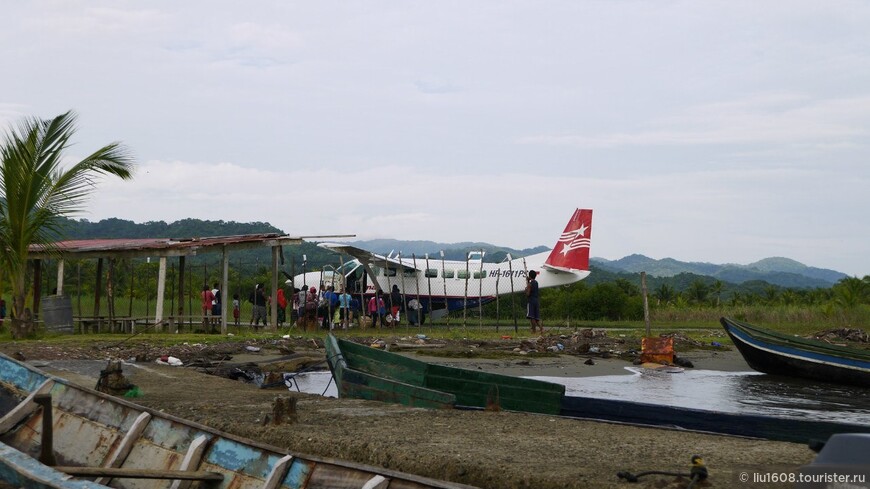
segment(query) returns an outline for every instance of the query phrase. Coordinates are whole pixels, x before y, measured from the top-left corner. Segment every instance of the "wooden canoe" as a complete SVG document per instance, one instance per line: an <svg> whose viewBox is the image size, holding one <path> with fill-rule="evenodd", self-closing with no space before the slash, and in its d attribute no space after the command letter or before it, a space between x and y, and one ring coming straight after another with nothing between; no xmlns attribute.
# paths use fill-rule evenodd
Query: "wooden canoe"
<svg viewBox="0 0 870 489"><path fill-rule="evenodd" d="M412 406L438 408L483 408L493 399L492 392L499 393L500 407L508 410L550 414L574 418L711 433L803 443L816 439L825 440L834 433L870 433L870 426L831 422L723 412L618 400L571 396L566 396L564 386L541 381L435 365L337 338L330 334L326 340L329 365L337 384L340 396L384 401Z"/></svg>
<svg viewBox="0 0 870 489"><path fill-rule="evenodd" d="M548 414L559 414L565 390L563 385L535 380L431 364L400 355L344 340L329 335L325 341L330 368L336 380L340 396L376 400L426 408L480 408L501 409Z"/></svg>
<svg viewBox="0 0 870 489"><path fill-rule="evenodd" d="M280 449L225 433L80 386L0 355L0 479L16 487L79 489L113 487L121 489L186 489L192 485L221 489L324 489L328 488L359 489L469 489L468 485L431 479L352 462L286 452ZM43 408L37 404L38 399L51 405L49 429L43 430ZM53 460L42 459L41 448L52 445ZM52 432L51 443L42 441L42 431ZM37 462L37 456L52 466ZM73 479L71 473L88 479Z"/></svg>
<svg viewBox="0 0 870 489"><path fill-rule="evenodd" d="M785 334L758 327L728 318L723 317L719 320L737 348L752 369L769 374L803 378L820 381L870 387L870 351L834 345L824 342Z"/></svg>

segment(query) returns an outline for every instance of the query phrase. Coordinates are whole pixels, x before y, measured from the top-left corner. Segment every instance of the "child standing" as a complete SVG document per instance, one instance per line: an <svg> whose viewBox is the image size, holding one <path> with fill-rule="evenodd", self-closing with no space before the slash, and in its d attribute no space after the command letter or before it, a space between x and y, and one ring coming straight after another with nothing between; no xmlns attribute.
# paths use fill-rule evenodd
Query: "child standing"
<svg viewBox="0 0 870 489"><path fill-rule="evenodd" d="M234 324L238 327L240 327L240 303L239 296L237 293L233 295L232 305L233 307L233 312Z"/></svg>

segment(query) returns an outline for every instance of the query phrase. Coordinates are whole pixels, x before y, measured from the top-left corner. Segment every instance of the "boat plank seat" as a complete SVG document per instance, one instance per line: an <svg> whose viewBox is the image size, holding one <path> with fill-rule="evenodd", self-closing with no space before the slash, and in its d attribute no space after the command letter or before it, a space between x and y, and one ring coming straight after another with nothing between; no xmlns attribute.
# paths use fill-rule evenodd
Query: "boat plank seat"
<svg viewBox="0 0 870 489"><path fill-rule="evenodd" d="M6 433L37 410L40 409L40 405L34 402L34 398L39 395L49 394L55 383L52 379L47 379L37 389L32 392L19 404L4 416L0 420L0 434Z"/></svg>
<svg viewBox="0 0 870 489"><path fill-rule="evenodd" d="M104 467L118 468L122 465L132 450L134 445L146 428L152 417L148 412L142 412L138 417L118 446L114 453L110 456L104 464ZM103 485L108 485L109 479L102 477L95 480L96 483Z"/></svg>
<svg viewBox="0 0 870 489"><path fill-rule="evenodd" d="M55 470L74 476L87 477L127 478L148 479L160 479L194 481L217 482L222 482L224 479L224 475L216 472L206 471L164 470L158 469L136 469L100 467L58 466L54 466Z"/></svg>
<svg viewBox="0 0 870 489"><path fill-rule="evenodd" d="M182 471L186 472L200 466L204 452L211 438L205 435L200 435L192 441L179 468ZM190 485L190 479L176 479L169 489L187 489Z"/></svg>

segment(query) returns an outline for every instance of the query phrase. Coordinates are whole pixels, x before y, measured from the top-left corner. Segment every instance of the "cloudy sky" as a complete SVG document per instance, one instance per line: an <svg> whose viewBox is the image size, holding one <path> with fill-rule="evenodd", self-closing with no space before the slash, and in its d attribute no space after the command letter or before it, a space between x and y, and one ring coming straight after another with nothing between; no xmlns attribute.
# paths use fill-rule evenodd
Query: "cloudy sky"
<svg viewBox="0 0 870 489"><path fill-rule="evenodd" d="M269 222L292 235L355 234L361 239L384 237L448 242L478 240L517 248L553 244L576 207L594 208L592 256L614 259L633 253L691 261L745 264L774 255L859 276L870 275L870 125L870 3L862 1L649 1L304 2L0 0L0 125L5 131L24 116L52 117L71 109L78 114L79 129L70 155L80 157L112 141L123 141L138 158L135 180L103 182L83 217L92 220L115 217L141 222L187 218Z"/></svg>

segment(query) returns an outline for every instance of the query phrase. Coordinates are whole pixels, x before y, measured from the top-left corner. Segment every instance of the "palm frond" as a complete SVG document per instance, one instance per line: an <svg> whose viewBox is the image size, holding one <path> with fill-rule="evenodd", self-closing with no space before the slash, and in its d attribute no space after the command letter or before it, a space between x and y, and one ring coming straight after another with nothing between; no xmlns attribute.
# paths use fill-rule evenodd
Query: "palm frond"
<svg viewBox="0 0 870 489"><path fill-rule="evenodd" d="M125 179L131 178L134 170L133 159L127 149L117 142L105 146L78 162L68 166L64 164L64 154L76 129L76 115L70 111L49 120L26 118L19 122L16 129L8 131L0 148L2 163L0 170L0 263L13 283L22 284L26 267L29 245L34 244L49 245L60 237L62 219L82 210L87 198L96 187L96 175L113 175Z"/></svg>

